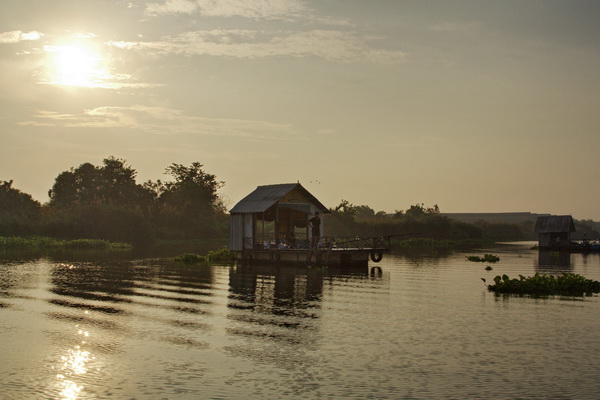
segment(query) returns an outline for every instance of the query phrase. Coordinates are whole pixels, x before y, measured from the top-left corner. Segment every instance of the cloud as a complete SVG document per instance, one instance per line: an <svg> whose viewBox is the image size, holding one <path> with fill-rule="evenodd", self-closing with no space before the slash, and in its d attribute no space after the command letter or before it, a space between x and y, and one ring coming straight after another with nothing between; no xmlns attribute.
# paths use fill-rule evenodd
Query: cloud
<svg viewBox="0 0 600 400"><path fill-rule="evenodd" d="M145 13L152 16L156 15L167 14L190 14L198 9L198 5L196 1L182 0L166 0L162 3L149 3L146 7Z"/></svg>
<svg viewBox="0 0 600 400"><path fill-rule="evenodd" d="M481 29L483 24L479 22L444 22L439 24L430 26L430 30L434 31L447 32L462 32L466 31L469 32Z"/></svg>
<svg viewBox="0 0 600 400"><path fill-rule="evenodd" d="M274 140L295 139L293 130L290 125L273 123L266 121L231 119L219 119L190 116L177 109L137 105L129 107L108 106L87 110L80 114L65 114L49 111L39 111L32 120L20 122L18 125L43 127L82 128L96 128L111 129L116 128L147 132L157 134L190 134L227 136L244 138L248 140Z"/></svg>
<svg viewBox="0 0 600 400"><path fill-rule="evenodd" d="M40 39L43 35L39 32L35 31L25 32L18 30L16 31L12 31L0 33L0 44L7 44L16 43L24 41L31 41Z"/></svg>
<svg viewBox="0 0 600 400"><path fill-rule="evenodd" d="M268 33L263 31L243 30L212 30L210 31L194 31L166 37L160 41L150 42L114 42L108 43L116 47L149 51L159 54L206 55L239 58L260 58L284 56L299 57L318 57L329 61L344 62L358 62L395 63L404 60L407 54L403 52L370 47L371 42L378 38L372 37L364 37L355 32L327 30L314 30L303 32L286 32Z"/></svg>
<svg viewBox="0 0 600 400"><path fill-rule="evenodd" d="M295 0L222 0L218 1L210 0L165 0L162 2L149 3L145 9L145 13L150 16L170 14L189 14L198 13L204 16L217 17L228 17L239 16L254 19L285 19L295 15L299 15L304 12L306 8L301 1Z"/></svg>

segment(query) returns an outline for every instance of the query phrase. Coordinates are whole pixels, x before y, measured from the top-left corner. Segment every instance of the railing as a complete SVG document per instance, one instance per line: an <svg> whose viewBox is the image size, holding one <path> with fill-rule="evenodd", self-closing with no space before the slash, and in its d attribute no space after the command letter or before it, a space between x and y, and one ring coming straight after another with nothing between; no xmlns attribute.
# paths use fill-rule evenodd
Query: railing
<svg viewBox="0 0 600 400"><path fill-rule="evenodd" d="M355 250L372 250L389 251L391 247L390 240L391 236L381 236L379 237L321 237L319 241L319 248L324 249ZM294 249L311 249L311 240L308 238L278 236L272 234L268 235L258 235L254 243L250 237L244 237L245 248L252 248L256 250L273 250L277 249L281 250Z"/></svg>
<svg viewBox="0 0 600 400"><path fill-rule="evenodd" d="M370 250L382 250L387 251L391 249L390 236L381 236L379 237L343 237L339 238L331 237L327 237L322 239L328 248L331 243L331 248L349 250L347 249Z"/></svg>
<svg viewBox="0 0 600 400"><path fill-rule="evenodd" d="M262 249L310 249L310 238L302 237L277 236L273 234L266 234L264 235L258 235L253 243L252 238L246 237L244 239L245 248Z"/></svg>

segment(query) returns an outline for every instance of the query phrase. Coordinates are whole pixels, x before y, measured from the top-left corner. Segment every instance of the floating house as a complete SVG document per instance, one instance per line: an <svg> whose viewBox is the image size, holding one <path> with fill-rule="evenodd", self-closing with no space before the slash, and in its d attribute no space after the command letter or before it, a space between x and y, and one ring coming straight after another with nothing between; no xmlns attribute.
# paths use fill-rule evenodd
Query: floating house
<svg viewBox="0 0 600 400"><path fill-rule="evenodd" d="M538 234L538 244L540 249L567 249L573 245L570 235L571 233L576 231L573 219L571 216L565 215L549 215L545 216L538 216L533 232Z"/></svg>
<svg viewBox="0 0 600 400"><path fill-rule="evenodd" d="M259 186L235 205L230 211L230 230L229 249L237 254L238 259L248 263L255 261L264 261L276 263L297 263L312 265L335 265L368 264L369 257L374 261L380 261L383 253L389 250L389 239L381 238L336 238L323 236L325 221L321 218L320 231L318 242L313 239L309 219L315 216L317 212L322 216L331 212L299 183L290 183Z"/></svg>

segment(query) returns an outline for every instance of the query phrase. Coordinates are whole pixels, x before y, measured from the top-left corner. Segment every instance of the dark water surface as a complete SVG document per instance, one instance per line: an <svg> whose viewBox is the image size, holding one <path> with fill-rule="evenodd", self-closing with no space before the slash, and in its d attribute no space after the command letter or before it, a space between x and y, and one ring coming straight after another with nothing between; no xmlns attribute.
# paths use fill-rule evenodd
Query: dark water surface
<svg viewBox="0 0 600 400"><path fill-rule="evenodd" d="M325 399L595 399L600 392L600 297L553 297L541 299L526 297L498 297L487 291L481 277L491 282L495 275L573 272L600 281L600 255L538 254L527 246L513 244L477 252L457 253L444 257L387 255L379 265L381 272L367 268L350 271L257 265L250 268L238 266L205 266L187 267L162 259L79 261L69 256L0 261L0 399L276 399L280 398ZM502 260L487 272L484 264L466 261L466 255L497 254Z"/></svg>

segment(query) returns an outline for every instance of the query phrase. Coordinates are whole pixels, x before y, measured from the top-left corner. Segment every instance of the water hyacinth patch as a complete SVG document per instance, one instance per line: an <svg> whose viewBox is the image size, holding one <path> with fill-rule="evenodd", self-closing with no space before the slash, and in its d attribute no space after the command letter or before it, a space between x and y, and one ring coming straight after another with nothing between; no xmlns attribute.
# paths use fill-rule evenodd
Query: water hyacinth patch
<svg viewBox="0 0 600 400"><path fill-rule="evenodd" d="M468 261L477 262L482 262L495 263L500 261L500 259L498 256L491 254L484 254L484 256L483 257L477 256L468 256L467 259Z"/></svg>
<svg viewBox="0 0 600 400"><path fill-rule="evenodd" d="M494 278L494 285L488 285L488 290L500 294L500 293L543 296L554 295L579 296L590 296L595 293L600 293L600 282L588 279L580 275L567 273L559 276L541 274L537 273L533 277L528 277L519 274L519 279L514 278L512 279L505 274Z"/></svg>
<svg viewBox="0 0 600 400"><path fill-rule="evenodd" d="M225 248L222 249L214 251L209 251L207 257L210 262L230 262L235 261L235 253Z"/></svg>
<svg viewBox="0 0 600 400"><path fill-rule="evenodd" d="M175 261L180 262L187 264L193 264L209 262L216 262L225 263L235 261L235 253L230 251L227 249L219 249L221 250L209 251L208 255L204 256L193 253L186 253L178 256L174 258Z"/></svg>
<svg viewBox="0 0 600 400"><path fill-rule="evenodd" d="M175 261L180 262L187 264L192 264L203 263L207 261L207 257L206 256L202 256L194 253L185 253L174 258Z"/></svg>

